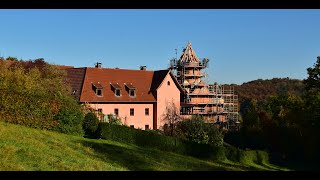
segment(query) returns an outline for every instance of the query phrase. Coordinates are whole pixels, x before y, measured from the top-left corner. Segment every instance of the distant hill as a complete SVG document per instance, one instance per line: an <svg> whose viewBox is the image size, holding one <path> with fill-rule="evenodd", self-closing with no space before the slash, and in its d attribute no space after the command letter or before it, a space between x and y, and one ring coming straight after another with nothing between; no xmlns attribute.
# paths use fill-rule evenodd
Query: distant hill
<svg viewBox="0 0 320 180"><path fill-rule="evenodd" d="M304 85L302 80L286 78L274 78L272 79L265 79L267 80L259 79L255 80L244 83L240 85L235 85L233 84L235 90L235 94L239 94L239 102L241 106L248 101L252 99L257 99L258 103L262 103L264 101L269 97L273 95L287 94L291 94L300 95L304 92L304 89L305 85Z"/></svg>

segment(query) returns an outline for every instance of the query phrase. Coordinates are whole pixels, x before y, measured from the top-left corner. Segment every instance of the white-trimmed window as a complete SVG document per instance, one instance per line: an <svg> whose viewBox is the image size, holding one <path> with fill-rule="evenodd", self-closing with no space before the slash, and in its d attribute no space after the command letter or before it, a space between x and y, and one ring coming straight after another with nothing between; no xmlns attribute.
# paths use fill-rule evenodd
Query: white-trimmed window
<svg viewBox="0 0 320 180"><path fill-rule="evenodd" d="M117 96L121 96L121 94L120 89L116 89L115 92L116 97Z"/></svg>
<svg viewBox="0 0 320 180"><path fill-rule="evenodd" d="M134 116L134 108L130 108L130 116Z"/></svg>

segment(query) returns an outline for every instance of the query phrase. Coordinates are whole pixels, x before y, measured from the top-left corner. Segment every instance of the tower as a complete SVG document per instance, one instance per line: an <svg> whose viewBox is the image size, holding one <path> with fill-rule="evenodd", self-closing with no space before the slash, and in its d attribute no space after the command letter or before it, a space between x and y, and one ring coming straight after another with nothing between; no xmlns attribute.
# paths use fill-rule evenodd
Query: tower
<svg viewBox="0 0 320 180"><path fill-rule="evenodd" d="M237 112L232 104L234 103L238 104L235 101L234 91L227 90L227 91L224 90L224 86L218 85L217 83L211 84L207 84L204 80L205 73L204 72L208 65L209 59L207 58L199 59L196 54L192 47L189 41L187 45L183 50L182 54L179 59L175 58L170 61L170 67L179 83L183 88L184 92L181 96L180 105L181 103L181 115L186 118L190 118L192 114L193 115L197 114L203 116L207 123L212 123L219 124L228 127L228 122L230 117L235 117L235 113L230 114L229 110L232 110L232 112ZM228 99L227 101L226 108L224 108L226 98ZM232 100L228 100L231 98L232 96Z"/></svg>

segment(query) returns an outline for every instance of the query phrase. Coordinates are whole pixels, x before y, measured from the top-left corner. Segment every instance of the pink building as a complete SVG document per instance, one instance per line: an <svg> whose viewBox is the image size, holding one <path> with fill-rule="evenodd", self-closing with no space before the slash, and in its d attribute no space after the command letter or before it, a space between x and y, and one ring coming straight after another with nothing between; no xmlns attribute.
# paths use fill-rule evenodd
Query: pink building
<svg viewBox="0 0 320 180"><path fill-rule="evenodd" d="M72 87L72 95L76 97L79 101L104 114L112 114L120 118L123 124L131 127L145 129L159 129L164 125L163 116L165 112L165 108L173 102L179 111L180 107L180 94L183 90L170 70L149 71L143 66L138 70L102 68L100 63L97 64L95 68L88 67L78 68L70 68L66 69L68 79Z"/></svg>

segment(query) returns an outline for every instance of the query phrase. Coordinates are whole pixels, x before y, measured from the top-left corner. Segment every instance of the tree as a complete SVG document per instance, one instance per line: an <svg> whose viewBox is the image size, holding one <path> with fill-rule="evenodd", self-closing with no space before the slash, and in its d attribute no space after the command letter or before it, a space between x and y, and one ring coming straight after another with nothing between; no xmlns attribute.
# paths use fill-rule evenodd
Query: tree
<svg viewBox="0 0 320 180"><path fill-rule="evenodd" d="M163 128L165 134L168 135L173 136L174 134L176 123L181 120L180 113L179 113L180 111L173 101L173 99L171 102L167 102L166 104L166 108L164 114L161 116L163 116L162 120L165 124Z"/></svg>
<svg viewBox="0 0 320 180"><path fill-rule="evenodd" d="M313 67L311 67L307 68L308 76L308 78L304 80L306 87L307 92L306 92L305 96L307 116L307 120L309 121L310 125L320 127L320 121L319 123L320 115L320 66L320 56L318 56L316 62Z"/></svg>
<svg viewBox="0 0 320 180"><path fill-rule="evenodd" d="M317 59L316 63L314 64L313 68L311 67L307 68L308 78L304 80L304 82L306 86L306 90L310 91L315 92L320 90L320 56L318 56Z"/></svg>
<svg viewBox="0 0 320 180"><path fill-rule="evenodd" d="M85 135L90 137L94 136L96 131L98 128L99 124L99 120L96 115L92 112L88 112L90 113L87 113L84 119L83 126L84 132L85 130Z"/></svg>
<svg viewBox="0 0 320 180"><path fill-rule="evenodd" d="M121 120L122 119L117 116L115 116L115 115L110 113L110 114L107 115L109 120L108 119L109 124L120 125L122 124Z"/></svg>
<svg viewBox="0 0 320 180"><path fill-rule="evenodd" d="M258 114L258 110L257 101L254 99L250 101L248 105L244 110L243 119L243 125L244 127L253 128L257 128L259 129L261 124L260 121L259 115Z"/></svg>
<svg viewBox="0 0 320 180"><path fill-rule="evenodd" d="M202 116L197 115L193 115L190 119L186 119L182 121L179 121L176 125L176 130L177 134L180 138L199 143L204 144L211 144L215 146L222 146L223 144L223 135L215 125L209 123L205 123L205 122Z"/></svg>

